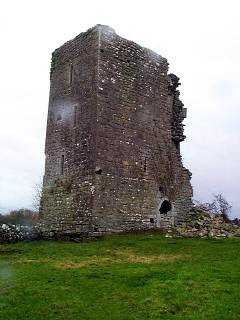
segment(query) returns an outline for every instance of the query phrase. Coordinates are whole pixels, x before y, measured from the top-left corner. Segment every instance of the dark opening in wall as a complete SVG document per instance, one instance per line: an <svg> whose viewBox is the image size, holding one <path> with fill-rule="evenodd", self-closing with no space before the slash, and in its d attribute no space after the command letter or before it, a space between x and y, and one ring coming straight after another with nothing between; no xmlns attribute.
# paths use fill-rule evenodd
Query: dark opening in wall
<svg viewBox="0 0 240 320"><path fill-rule="evenodd" d="M159 186L159 190L162 194L163 192L163 187Z"/></svg>
<svg viewBox="0 0 240 320"><path fill-rule="evenodd" d="M62 155L61 158L61 175L65 174L64 173L64 155Z"/></svg>
<svg viewBox="0 0 240 320"><path fill-rule="evenodd" d="M70 70L69 81L71 85L73 82L73 65L70 66Z"/></svg>
<svg viewBox="0 0 240 320"><path fill-rule="evenodd" d="M130 59L128 59L122 56L112 56L115 58L121 61L121 62L130 63Z"/></svg>
<svg viewBox="0 0 240 320"><path fill-rule="evenodd" d="M160 212L160 214L164 214L170 211L171 211L171 205L169 201L165 200L164 200L159 210Z"/></svg>
<svg viewBox="0 0 240 320"><path fill-rule="evenodd" d="M101 175L102 171L103 170L99 167L96 167L95 172L96 174Z"/></svg>
<svg viewBox="0 0 240 320"><path fill-rule="evenodd" d="M147 157L145 157L144 162L144 172L148 171L147 170Z"/></svg>
<svg viewBox="0 0 240 320"><path fill-rule="evenodd" d="M74 125L73 123L74 127L76 127L77 121L77 106L74 106Z"/></svg>
<svg viewBox="0 0 240 320"><path fill-rule="evenodd" d="M154 218L150 218L150 223L154 223Z"/></svg>
<svg viewBox="0 0 240 320"><path fill-rule="evenodd" d="M176 148L179 154L180 154L180 142L178 141L174 141Z"/></svg>

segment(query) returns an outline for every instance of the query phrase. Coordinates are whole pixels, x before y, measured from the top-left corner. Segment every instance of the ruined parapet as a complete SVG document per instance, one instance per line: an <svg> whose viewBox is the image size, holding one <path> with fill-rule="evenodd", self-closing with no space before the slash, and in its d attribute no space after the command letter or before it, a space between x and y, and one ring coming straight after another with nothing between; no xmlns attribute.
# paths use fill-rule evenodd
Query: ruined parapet
<svg viewBox="0 0 240 320"><path fill-rule="evenodd" d="M182 107L185 105L182 102L179 97L180 93L177 89L180 84L179 81L180 80L177 76L173 74L169 74L169 87L170 95L172 98L171 100L173 112L172 123L171 127L172 133L172 139L177 143L184 141L186 137L184 134L184 126L183 121L185 117L186 119L187 113L187 109Z"/></svg>
<svg viewBox="0 0 240 320"><path fill-rule="evenodd" d="M165 58L117 35L114 30L106 26L97 25L68 42L53 52L51 70L51 82L45 152L46 156L44 182L40 213L40 222L43 234L72 233L89 233L116 232L169 226L183 219L190 209L192 192L189 171L183 167L175 142L183 139L177 140L173 125L176 114L173 109L178 93L169 88L168 63ZM160 213L163 201L168 201L170 210Z"/></svg>

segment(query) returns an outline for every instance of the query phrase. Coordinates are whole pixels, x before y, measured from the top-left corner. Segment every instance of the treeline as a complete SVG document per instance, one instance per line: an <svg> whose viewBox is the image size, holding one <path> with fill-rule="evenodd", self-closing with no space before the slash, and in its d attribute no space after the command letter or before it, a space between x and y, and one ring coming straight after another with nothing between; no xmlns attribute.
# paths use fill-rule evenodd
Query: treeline
<svg viewBox="0 0 240 320"><path fill-rule="evenodd" d="M0 225L4 224L11 225L16 225L32 227L36 226L38 221L38 212L29 209L21 208L23 209L15 210L11 211L10 213L5 215L1 214L0 215Z"/></svg>

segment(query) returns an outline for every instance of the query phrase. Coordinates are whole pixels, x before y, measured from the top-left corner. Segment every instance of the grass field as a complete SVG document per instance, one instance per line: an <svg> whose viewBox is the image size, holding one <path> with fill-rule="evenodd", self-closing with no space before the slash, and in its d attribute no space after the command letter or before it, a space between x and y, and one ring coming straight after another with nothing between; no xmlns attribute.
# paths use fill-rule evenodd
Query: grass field
<svg viewBox="0 0 240 320"><path fill-rule="evenodd" d="M108 237L96 241L77 243L45 241L37 241L7 245L0 245L0 319L117 319L142 319L207 319L211 320L240 319L240 239L215 239L165 238L161 233L149 233L131 234Z"/></svg>

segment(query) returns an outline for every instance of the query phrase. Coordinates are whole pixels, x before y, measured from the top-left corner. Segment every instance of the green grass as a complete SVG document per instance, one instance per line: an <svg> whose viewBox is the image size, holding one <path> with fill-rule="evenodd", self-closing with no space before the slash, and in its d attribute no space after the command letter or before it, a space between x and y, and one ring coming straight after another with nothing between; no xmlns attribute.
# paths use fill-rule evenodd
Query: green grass
<svg viewBox="0 0 240 320"><path fill-rule="evenodd" d="M0 246L0 319L90 319L124 319L128 320L135 319L208 319L212 320L235 319L240 319L240 239L210 239L166 238L159 233L144 233L140 234L131 234L109 237L86 243L80 243L41 241Z"/></svg>

